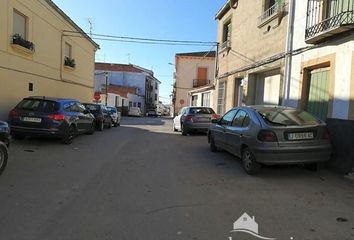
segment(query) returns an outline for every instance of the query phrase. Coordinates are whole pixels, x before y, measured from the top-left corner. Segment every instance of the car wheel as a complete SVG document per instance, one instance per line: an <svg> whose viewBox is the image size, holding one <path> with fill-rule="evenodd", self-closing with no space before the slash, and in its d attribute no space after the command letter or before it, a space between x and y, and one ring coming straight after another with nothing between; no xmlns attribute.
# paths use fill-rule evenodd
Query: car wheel
<svg viewBox="0 0 354 240"><path fill-rule="evenodd" d="M182 123L181 125L181 132L183 136L185 136L189 133L188 132L184 127Z"/></svg>
<svg viewBox="0 0 354 240"><path fill-rule="evenodd" d="M103 131L104 129L104 122L102 121L101 120L98 124L98 131Z"/></svg>
<svg viewBox="0 0 354 240"><path fill-rule="evenodd" d="M22 140L26 137L23 135L13 134L12 137L16 140Z"/></svg>
<svg viewBox="0 0 354 240"><path fill-rule="evenodd" d="M242 161L243 167L247 174L252 175L257 173L260 169L261 165L258 163L257 163L255 158L253 154L249 148L245 148L242 152Z"/></svg>
<svg viewBox="0 0 354 240"><path fill-rule="evenodd" d="M62 139L62 143L65 144L71 144L76 134L76 130L74 126L72 124L66 131Z"/></svg>
<svg viewBox="0 0 354 240"><path fill-rule="evenodd" d="M0 142L0 175L3 172L6 167L7 164L8 154L6 145Z"/></svg>
<svg viewBox="0 0 354 240"><path fill-rule="evenodd" d="M211 135L210 138L210 151L213 152L217 152L218 150L217 145L216 147L214 139Z"/></svg>
<svg viewBox="0 0 354 240"><path fill-rule="evenodd" d="M94 134L95 130L95 123L93 122L91 126L91 127L87 133L87 134L91 135Z"/></svg>

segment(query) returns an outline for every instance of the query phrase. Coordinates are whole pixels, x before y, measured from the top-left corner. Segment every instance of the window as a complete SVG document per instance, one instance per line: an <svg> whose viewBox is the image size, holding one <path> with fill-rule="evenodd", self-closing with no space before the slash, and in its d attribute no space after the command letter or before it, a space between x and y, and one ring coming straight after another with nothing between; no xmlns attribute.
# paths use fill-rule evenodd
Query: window
<svg viewBox="0 0 354 240"><path fill-rule="evenodd" d="M237 111L237 109L232 109L234 110L231 110L223 116L220 123L222 124L220 125L231 125L231 121L232 122Z"/></svg>
<svg viewBox="0 0 354 240"><path fill-rule="evenodd" d="M275 5L276 1L277 0L265 0L264 11L268 10L270 8Z"/></svg>
<svg viewBox="0 0 354 240"><path fill-rule="evenodd" d="M138 107L141 108L141 102L138 102Z"/></svg>
<svg viewBox="0 0 354 240"><path fill-rule="evenodd" d="M223 27L222 45L221 47L222 49L228 47L230 47L231 37L231 20L230 20L224 24Z"/></svg>
<svg viewBox="0 0 354 240"><path fill-rule="evenodd" d="M137 105L137 103L135 101L133 104L133 107L136 107Z"/></svg>
<svg viewBox="0 0 354 240"><path fill-rule="evenodd" d="M133 102L129 101L129 108L132 107L132 103Z"/></svg>
<svg viewBox="0 0 354 240"><path fill-rule="evenodd" d="M23 39L27 39L27 17L15 10L14 9L13 16L13 35L17 35L16 34L20 35Z"/></svg>
<svg viewBox="0 0 354 240"><path fill-rule="evenodd" d="M202 96L202 106L209 107L210 107L210 93L203 93Z"/></svg>
<svg viewBox="0 0 354 240"><path fill-rule="evenodd" d="M191 105L193 106L197 106L198 96L199 95L193 95L192 98Z"/></svg>
<svg viewBox="0 0 354 240"><path fill-rule="evenodd" d="M241 110L239 110L236 115L232 123L232 126L237 127L247 127L249 125L250 121L250 119L248 115L245 111Z"/></svg>
<svg viewBox="0 0 354 240"><path fill-rule="evenodd" d="M226 82L221 82L219 83L218 92L218 96L217 109L217 113L220 114L224 114L225 112L225 103L226 87Z"/></svg>
<svg viewBox="0 0 354 240"><path fill-rule="evenodd" d="M72 56L72 47L69 43L65 42L64 56L67 58L71 58Z"/></svg>
<svg viewBox="0 0 354 240"><path fill-rule="evenodd" d="M156 81L155 86L156 91L158 88L158 83Z"/></svg>
<svg viewBox="0 0 354 240"><path fill-rule="evenodd" d="M155 94L155 101L159 100L157 98L157 94Z"/></svg>

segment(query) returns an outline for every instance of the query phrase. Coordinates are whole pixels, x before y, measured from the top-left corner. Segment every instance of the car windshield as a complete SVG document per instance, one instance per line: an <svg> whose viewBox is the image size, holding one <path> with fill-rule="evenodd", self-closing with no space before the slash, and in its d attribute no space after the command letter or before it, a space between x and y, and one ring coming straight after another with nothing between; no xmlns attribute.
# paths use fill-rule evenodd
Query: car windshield
<svg viewBox="0 0 354 240"><path fill-rule="evenodd" d="M99 105L91 104L85 104L86 110L87 108L90 112L95 113L99 111L100 107Z"/></svg>
<svg viewBox="0 0 354 240"><path fill-rule="evenodd" d="M56 102L47 100L37 99L24 99L17 105L17 109L23 110L27 110L37 112L43 112L47 113L51 112L55 112L59 110L59 104Z"/></svg>
<svg viewBox="0 0 354 240"><path fill-rule="evenodd" d="M261 109L257 110L260 115L268 124L282 126L294 126L315 125L320 123L320 121L319 120L310 114L304 111L296 109L290 109L270 108L264 108L266 109Z"/></svg>
<svg viewBox="0 0 354 240"><path fill-rule="evenodd" d="M192 114L213 114L216 113L212 110L214 109L208 108L190 108L189 113Z"/></svg>
<svg viewBox="0 0 354 240"><path fill-rule="evenodd" d="M111 107L107 107L108 112L111 113L116 113L117 112L116 108Z"/></svg>

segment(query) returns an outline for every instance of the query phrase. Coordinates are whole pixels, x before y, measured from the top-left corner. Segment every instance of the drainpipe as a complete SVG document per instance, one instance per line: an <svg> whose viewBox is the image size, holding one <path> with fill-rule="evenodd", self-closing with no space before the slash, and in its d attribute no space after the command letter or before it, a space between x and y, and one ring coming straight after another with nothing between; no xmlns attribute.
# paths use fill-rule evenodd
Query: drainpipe
<svg viewBox="0 0 354 240"><path fill-rule="evenodd" d="M282 97L282 101L281 105L287 105L289 101L290 91L291 78L292 62L293 41L294 31L294 23L296 4L296 0L289 0L290 4L289 9L288 28L287 37L286 47L285 68L285 80L283 86Z"/></svg>

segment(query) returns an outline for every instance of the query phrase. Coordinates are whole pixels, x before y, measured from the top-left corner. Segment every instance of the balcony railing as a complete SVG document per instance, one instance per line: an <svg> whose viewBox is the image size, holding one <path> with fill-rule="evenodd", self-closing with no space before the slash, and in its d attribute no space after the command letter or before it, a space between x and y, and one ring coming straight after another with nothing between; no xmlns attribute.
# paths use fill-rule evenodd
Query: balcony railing
<svg viewBox="0 0 354 240"><path fill-rule="evenodd" d="M193 82L193 88L204 86L210 84L210 80L206 80L194 79Z"/></svg>
<svg viewBox="0 0 354 240"><path fill-rule="evenodd" d="M307 21L305 35L305 41L312 44L320 42L320 41L337 34L343 32L347 31L354 28L354 6L350 5L336 9L332 9L333 16L321 20L322 5L317 3L313 0L309 0L307 12ZM354 5L353 1L347 1L349 2Z"/></svg>
<svg viewBox="0 0 354 240"><path fill-rule="evenodd" d="M283 11L283 3L281 2L276 2L276 3L264 12L263 13L262 15L258 17L258 27L262 27L263 26L268 22L274 19L279 13Z"/></svg>
<svg viewBox="0 0 354 240"><path fill-rule="evenodd" d="M230 40L226 40L228 41L224 41L221 45L220 48L221 50L229 48L231 48L231 41Z"/></svg>

